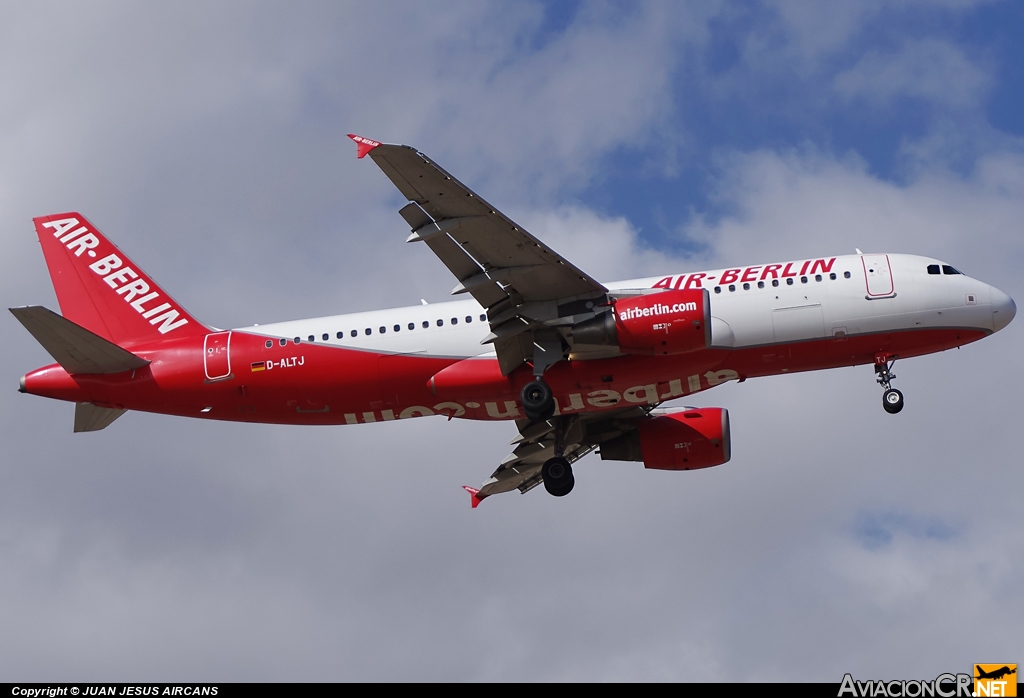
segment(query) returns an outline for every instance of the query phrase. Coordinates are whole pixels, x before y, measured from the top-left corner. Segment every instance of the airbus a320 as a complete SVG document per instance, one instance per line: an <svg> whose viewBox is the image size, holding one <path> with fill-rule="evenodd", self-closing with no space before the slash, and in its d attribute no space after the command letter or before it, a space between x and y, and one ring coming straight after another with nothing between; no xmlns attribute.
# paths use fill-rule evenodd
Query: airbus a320
<svg viewBox="0 0 1024 698"><path fill-rule="evenodd" d="M479 488L467 487L473 507L489 495L543 485L551 495L564 496L573 490L575 461L598 448L602 459L642 462L647 469L692 470L729 462L732 437L727 409L663 406L724 383L763 376L865 364L873 366L886 412L899 413L904 396L892 386L894 361L970 344L1005 327L1016 313L1010 296L940 260L914 255L876 253L802 259L607 283L595 280L492 206L416 149L353 136L359 159L368 155L409 201L399 212L411 231L406 241L425 244L457 278L453 301L223 330L207 326L186 311L80 213L62 213L33 219L62 313L39 306L12 308L18 319L57 362L22 376L21 392L75 402L74 431L102 430L128 410L231 421L311 425L358 424L440 415L450 418L515 421L514 450Z"/></svg>

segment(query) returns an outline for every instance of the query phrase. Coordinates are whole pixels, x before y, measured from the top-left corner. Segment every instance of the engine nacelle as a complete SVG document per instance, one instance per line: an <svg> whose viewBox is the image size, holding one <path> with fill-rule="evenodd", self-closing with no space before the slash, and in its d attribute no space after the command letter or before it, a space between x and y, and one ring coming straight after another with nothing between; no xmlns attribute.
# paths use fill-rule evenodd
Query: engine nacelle
<svg viewBox="0 0 1024 698"><path fill-rule="evenodd" d="M706 348L711 345L711 325L710 298L707 289L665 291L622 299L615 302L611 310L590 320L578 324L573 327L573 343L605 346L617 346L623 353L641 355L664 355L685 353Z"/></svg>
<svg viewBox="0 0 1024 698"><path fill-rule="evenodd" d="M643 462L646 468L668 470L690 470L715 466L729 462L731 455L731 442L728 410L721 408L694 409L647 417L632 431L602 444L600 452L602 459Z"/></svg>

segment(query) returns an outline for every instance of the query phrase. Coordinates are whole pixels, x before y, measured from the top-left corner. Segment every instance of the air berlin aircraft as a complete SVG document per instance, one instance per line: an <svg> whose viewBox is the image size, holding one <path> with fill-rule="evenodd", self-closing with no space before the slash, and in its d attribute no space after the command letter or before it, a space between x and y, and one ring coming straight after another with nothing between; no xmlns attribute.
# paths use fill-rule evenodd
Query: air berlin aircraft
<svg viewBox="0 0 1024 698"><path fill-rule="evenodd" d="M201 324L79 213L63 213L34 219L62 314L33 305L10 310L56 361L21 378L21 392L75 402L74 431L103 430L127 410L234 421L292 424L358 424L436 415L475 420L514 420L518 430L513 451L478 489L467 487L474 507L485 497L515 489L525 493L542 482L551 495L564 496L574 488L573 463L598 448L602 459L642 462L648 469L689 470L724 464L730 459L730 420L724 408L662 407L667 403L733 380L862 364L873 364L886 412L900 412L904 396L891 386L894 361L966 345L1005 327L1016 313L1010 296L938 260L903 254L862 254L787 261L602 284L571 264L415 149L352 136L360 159L368 154L409 201L399 212L412 231L407 241L424 243L456 276L455 301L222 330Z"/></svg>

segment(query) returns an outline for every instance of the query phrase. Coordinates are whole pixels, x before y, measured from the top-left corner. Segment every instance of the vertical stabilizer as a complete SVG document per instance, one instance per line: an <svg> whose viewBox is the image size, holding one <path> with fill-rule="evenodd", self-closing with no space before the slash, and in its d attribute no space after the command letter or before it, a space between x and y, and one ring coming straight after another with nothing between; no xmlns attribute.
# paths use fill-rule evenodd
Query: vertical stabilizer
<svg viewBox="0 0 1024 698"><path fill-rule="evenodd" d="M63 316L74 323L122 347L155 340L208 333L207 329L188 313L133 262L79 213L63 213L33 219Z"/></svg>

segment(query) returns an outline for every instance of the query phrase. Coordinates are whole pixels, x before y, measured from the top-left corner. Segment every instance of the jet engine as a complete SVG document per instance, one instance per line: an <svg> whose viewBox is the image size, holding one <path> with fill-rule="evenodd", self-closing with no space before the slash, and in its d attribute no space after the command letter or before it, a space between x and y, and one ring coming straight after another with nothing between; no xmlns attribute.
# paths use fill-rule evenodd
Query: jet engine
<svg viewBox="0 0 1024 698"><path fill-rule="evenodd" d="M641 421L635 430L601 444L600 456L604 460L614 460L643 462L646 468L668 470L690 470L715 466L729 462L731 455L731 444L728 411L722 408L703 408L652 414Z"/></svg>
<svg viewBox="0 0 1024 698"><path fill-rule="evenodd" d="M651 355L681 354L706 348L711 345L711 319L709 294L707 289L673 290L616 300L611 309L593 318L572 326L573 344L616 346L624 354Z"/></svg>

